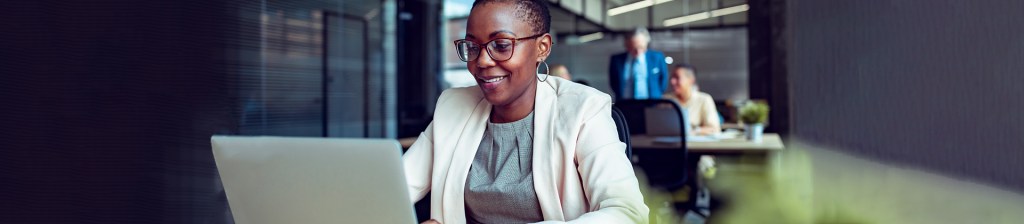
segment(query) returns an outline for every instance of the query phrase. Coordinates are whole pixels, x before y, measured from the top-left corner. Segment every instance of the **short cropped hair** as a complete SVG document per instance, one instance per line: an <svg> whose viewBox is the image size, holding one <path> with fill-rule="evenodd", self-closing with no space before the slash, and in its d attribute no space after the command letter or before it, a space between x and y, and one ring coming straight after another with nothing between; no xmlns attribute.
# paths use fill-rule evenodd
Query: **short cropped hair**
<svg viewBox="0 0 1024 224"><path fill-rule="evenodd" d="M695 77L697 72L697 68L692 65L685 63L680 63L674 67L676 68L674 69L686 69L691 71L692 75L693 76Z"/></svg>
<svg viewBox="0 0 1024 224"><path fill-rule="evenodd" d="M533 29L534 34L527 34L530 35L535 35L550 32L550 27L551 17L546 2L542 0L478 0L473 3L472 8L476 8L478 6L493 3L510 3L515 6L514 13L516 17L524 19Z"/></svg>

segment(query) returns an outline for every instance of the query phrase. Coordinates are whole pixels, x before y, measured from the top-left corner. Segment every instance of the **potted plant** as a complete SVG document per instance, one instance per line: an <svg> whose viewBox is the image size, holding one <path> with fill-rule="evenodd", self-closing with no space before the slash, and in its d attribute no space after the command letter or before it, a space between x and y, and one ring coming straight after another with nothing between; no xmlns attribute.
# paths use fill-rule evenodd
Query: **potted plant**
<svg viewBox="0 0 1024 224"><path fill-rule="evenodd" d="M740 119L745 125L747 139L754 142L761 142L764 128L768 119L769 107L765 102L755 102L746 103L747 104L740 108Z"/></svg>

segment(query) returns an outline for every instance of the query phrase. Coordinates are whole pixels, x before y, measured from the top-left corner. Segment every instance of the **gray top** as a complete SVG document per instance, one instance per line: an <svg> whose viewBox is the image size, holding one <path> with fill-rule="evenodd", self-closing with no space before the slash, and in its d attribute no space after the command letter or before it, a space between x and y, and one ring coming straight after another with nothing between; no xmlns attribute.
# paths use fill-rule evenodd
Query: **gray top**
<svg viewBox="0 0 1024 224"><path fill-rule="evenodd" d="M532 162L533 128L533 111L528 116L520 120L508 123L494 123L488 122L484 134L474 159L467 178L465 196L466 218L468 223L526 223L543 221L543 217L533 184Z"/></svg>

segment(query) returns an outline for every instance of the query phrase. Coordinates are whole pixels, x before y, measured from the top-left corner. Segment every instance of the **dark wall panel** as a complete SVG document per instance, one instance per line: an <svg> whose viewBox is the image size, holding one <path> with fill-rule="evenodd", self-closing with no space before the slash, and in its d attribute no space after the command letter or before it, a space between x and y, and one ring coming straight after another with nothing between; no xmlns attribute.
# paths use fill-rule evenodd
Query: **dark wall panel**
<svg viewBox="0 0 1024 224"><path fill-rule="evenodd" d="M442 56L442 47L451 47L455 46L448 43L441 44L441 21L442 5L440 0L402 0L396 2L398 14L396 29L396 54L397 98L398 125L398 137L416 137L423 131L432 119L434 107L437 99L441 92Z"/></svg>
<svg viewBox="0 0 1024 224"><path fill-rule="evenodd" d="M789 86L787 74L787 48L789 31L786 25L786 0L751 0L747 3L751 6L748 15L749 21L747 25L748 29L749 49L749 90L751 99L765 100L771 108L766 132L778 133L784 137L789 136Z"/></svg>
<svg viewBox="0 0 1024 224"><path fill-rule="evenodd" d="M833 146L851 153L1005 187L1024 193L1024 128L1024 102L1021 98L1024 94L1024 32L1020 28L1020 21L1024 21L1024 2L1011 0L995 1L894 1L873 0L869 1L789 1L787 11L792 30L792 50L789 54L793 128L796 137Z"/></svg>
<svg viewBox="0 0 1024 224"><path fill-rule="evenodd" d="M216 191L215 170L209 148L209 136L216 133L232 133L236 125L232 87L223 65L225 21L231 19L223 3L198 1L171 1L161 2L139 1L23 1L4 3L5 8L0 46L3 55L0 70L0 161L0 223L200 223L215 219L225 208Z"/></svg>
<svg viewBox="0 0 1024 224"><path fill-rule="evenodd" d="M378 1L298 0L148 1L118 0L110 1L24 1L3 3L5 13L0 13L0 193L0 223L227 223L231 218L210 149L210 135L221 134L322 136L324 128L323 71L322 18L324 10L343 15L356 15L367 22L369 31L338 18L336 25L328 28L341 39L334 50L357 52L327 59L337 82L373 77L366 89L382 90L368 95L363 90L342 86L329 93L344 104L372 100L371 119L377 126L363 127L364 106L357 103L331 111L335 116L359 122L333 119L343 127L332 136L363 136L368 128L372 137L384 137L383 114L385 92L386 74L381 58L394 53L383 51L383 15L394 15ZM367 55L379 58L366 64ZM366 71L376 71L372 77Z"/></svg>

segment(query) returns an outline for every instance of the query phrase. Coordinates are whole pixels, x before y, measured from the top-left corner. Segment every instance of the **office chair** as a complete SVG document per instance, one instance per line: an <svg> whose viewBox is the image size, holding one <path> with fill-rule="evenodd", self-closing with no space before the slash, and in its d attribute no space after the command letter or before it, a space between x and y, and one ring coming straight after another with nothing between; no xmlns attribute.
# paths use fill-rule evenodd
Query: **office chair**
<svg viewBox="0 0 1024 224"><path fill-rule="evenodd" d="M687 186L696 189L689 177L689 171L697 167L689 167L693 164L688 160L688 151L686 147L686 135L685 131L679 131L680 143L679 150L669 149L654 149L636 145L631 145L633 154L637 159L634 164L642 170L648 178L648 182L652 188L659 189L669 192L674 192L682 189ZM642 135L647 134L646 109L673 110L678 114L679 130L685 130L687 124L680 106L673 101L661 99L650 99L646 100L618 100L614 105L623 114L628 126L628 133L635 135ZM690 190L688 200L684 203L673 203L673 208L687 210L693 207L693 203L696 198L696 190Z"/></svg>
<svg viewBox="0 0 1024 224"><path fill-rule="evenodd" d="M630 138L629 126L625 119L624 115L622 114L621 110L614 106L613 105L611 112L612 117L616 125L619 140L626 144L625 152L627 159L632 160L632 150Z"/></svg>
<svg viewBox="0 0 1024 224"><path fill-rule="evenodd" d="M416 214L417 219L417 223L421 223L426 221L430 219L430 204L431 193L428 192L421 200L414 203L414 210Z"/></svg>
<svg viewBox="0 0 1024 224"><path fill-rule="evenodd" d="M679 135L681 142L679 150L651 149L647 149L639 148L635 145L631 145L632 153L638 156L640 160L636 163L648 174L652 186L662 187L671 190L682 187L688 178L687 171L687 157L688 153L685 144L686 137L684 132L680 131ZM622 113L625 119L625 123L629 124L627 129L629 134L634 135L639 135L646 134L647 132L645 111L651 108L674 110L678 116L680 130L684 130L686 122L682 114L682 110L679 105L672 101L661 99L650 99L646 100L621 100L615 103L614 107Z"/></svg>

